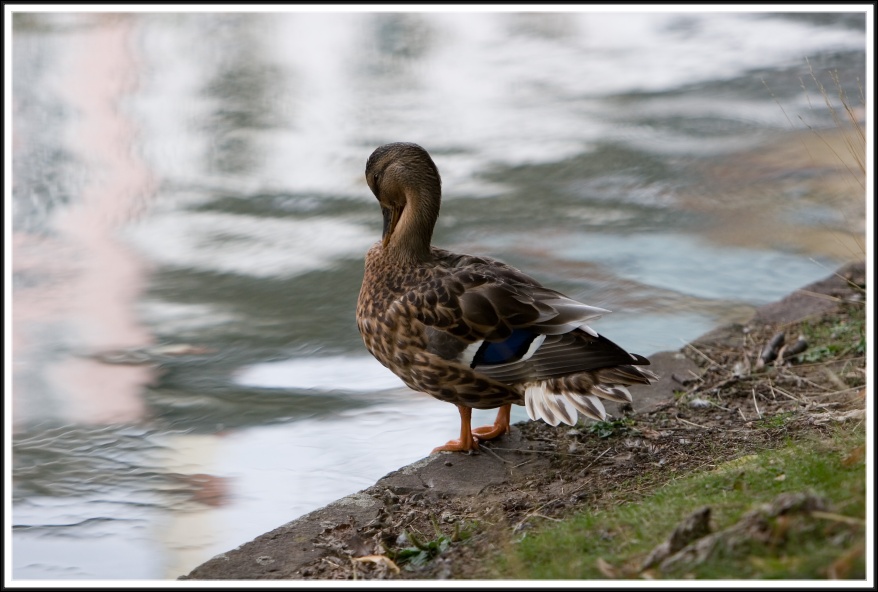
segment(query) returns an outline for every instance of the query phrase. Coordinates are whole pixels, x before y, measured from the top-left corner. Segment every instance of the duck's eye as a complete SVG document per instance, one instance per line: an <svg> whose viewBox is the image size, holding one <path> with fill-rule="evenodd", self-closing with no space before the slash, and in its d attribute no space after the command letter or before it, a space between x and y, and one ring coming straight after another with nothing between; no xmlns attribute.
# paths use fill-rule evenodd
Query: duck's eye
<svg viewBox="0 0 878 592"><path fill-rule="evenodd" d="M374 173L373 176L373 184L377 186L379 182L380 174L378 173Z"/></svg>

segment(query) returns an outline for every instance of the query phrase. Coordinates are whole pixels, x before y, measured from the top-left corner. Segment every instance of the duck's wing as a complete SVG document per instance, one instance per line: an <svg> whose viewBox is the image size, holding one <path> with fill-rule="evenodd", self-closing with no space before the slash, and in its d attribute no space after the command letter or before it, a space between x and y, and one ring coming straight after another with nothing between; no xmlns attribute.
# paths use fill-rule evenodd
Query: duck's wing
<svg viewBox="0 0 878 592"><path fill-rule="evenodd" d="M444 358L468 365L476 371L507 384L553 378L626 364L649 364L644 358L630 354L586 325L587 321L594 319L609 311L576 301L542 285L513 267L492 259L453 254L437 250L444 273L422 284L405 298L416 308L418 318L427 325L427 349Z"/></svg>
<svg viewBox="0 0 878 592"><path fill-rule="evenodd" d="M530 382L562 377L605 369L613 368L618 380L623 384L644 382L642 373L630 366L648 365L649 361L641 356L629 353L610 340L599 334L581 329L577 329L566 334L546 336L530 356L524 356L518 359L511 357L504 361L476 361L473 367L482 373L503 383ZM625 394L621 399L630 400L629 396Z"/></svg>

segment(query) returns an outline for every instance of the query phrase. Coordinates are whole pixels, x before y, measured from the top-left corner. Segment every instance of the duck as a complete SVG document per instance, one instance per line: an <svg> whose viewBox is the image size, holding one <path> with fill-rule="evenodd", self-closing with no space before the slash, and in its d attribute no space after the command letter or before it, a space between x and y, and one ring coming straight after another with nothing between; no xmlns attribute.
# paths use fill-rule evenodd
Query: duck
<svg viewBox="0 0 878 592"><path fill-rule="evenodd" d="M363 278L356 309L356 324L367 350L412 389L457 406L460 418L460 436L432 450L477 453L480 441L492 440L510 432L511 405L524 405L530 420L541 420L553 426L576 424L580 416L603 421L607 416L602 400L632 403L629 385L654 383L658 376L643 367L651 364L647 358L627 351L585 324L610 311L565 296L510 265L490 257L455 253L431 245L441 203L441 178L437 167L425 148L411 142L397 142L376 147L367 160L365 174L367 185L378 201L383 219L382 237L366 252ZM471 427L472 409L499 409L493 426Z"/></svg>

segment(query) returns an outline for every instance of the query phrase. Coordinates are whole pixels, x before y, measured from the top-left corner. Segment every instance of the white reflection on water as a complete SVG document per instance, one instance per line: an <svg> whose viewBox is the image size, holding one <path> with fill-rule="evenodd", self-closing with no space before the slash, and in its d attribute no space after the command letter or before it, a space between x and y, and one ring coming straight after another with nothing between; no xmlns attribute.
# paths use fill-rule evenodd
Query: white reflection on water
<svg viewBox="0 0 878 592"><path fill-rule="evenodd" d="M16 366L14 378L16 422L49 420L79 423L134 422L144 415L142 388L154 378L151 369L140 367L107 368L90 360L68 355L73 351L149 345L151 334L135 317L132 308L145 283L143 260L124 245L115 233L119 227L137 218L153 195L156 181L147 164L133 149L139 131L132 117L116 109L116 103L131 92L136 72L136 57L128 46L134 25L129 20L108 18L105 26L96 27L57 56L57 79L39 80L59 103L75 115L49 139L25 125L16 128L16 153L49 179L58 165L53 159L41 163L47 151L56 150L74 164L75 175L59 181L56 194L47 194L40 184L17 186L16 209L23 210L28 199L43 200L46 206L63 210L50 218L35 232L15 229L16 251L26 256L14 258L15 288L13 292L15 310L14 339L18 360L29 359L33 364ZM34 89L23 90L24 83L18 82L19 99L26 99Z"/></svg>
<svg viewBox="0 0 878 592"><path fill-rule="evenodd" d="M405 388L401 380L389 370L370 357L334 356L336 357L307 357L277 362L264 363L242 368L236 375L236 381L241 385L269 388L281 388L358 391L372 392L401 387Z"/></svg>
<svg viewBox="0 0 878 592"><path fill-rule="evenodd" d="M148 222L138 225L129 234L130 238L145 251L149 251L154 260L170 267L177 267L224 273L279 278L327 268L338 259L354 257L362 253L375 241L375 237L360 225L341 220L328 218L280 219L214 212L177 213L152 217Z"/></svg>

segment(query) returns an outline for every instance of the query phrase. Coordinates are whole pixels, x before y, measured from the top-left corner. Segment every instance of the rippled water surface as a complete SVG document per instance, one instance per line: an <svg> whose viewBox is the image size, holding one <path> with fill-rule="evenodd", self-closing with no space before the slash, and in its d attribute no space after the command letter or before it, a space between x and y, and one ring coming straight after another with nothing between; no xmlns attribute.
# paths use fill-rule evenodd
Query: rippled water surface
<svg viewBox="0 0 878 592"><path fill-rule="evenodd" d="M444 202L434 241L445 248L500 257L574 297L614 311L593 325L628 349L645 355L678 347L721 323L735 320L865 253L863 177L846 141L857 136L838 100L843 90L856 118L864 117L859 86L865 78L864 14L630 13L156 13L145 14L16 14L13 31L11 231L13 316L11 325L13 565L15 579L173 579L213 556L371 483L457 434L455 407L410 391L366 353L353 321L365 250L381 235L380 212L362 177L366 159L375 147L389 141L417 141L431 152L443 176ZM836 124L819 87L823 86L842 121ZM485 410L473 421L490 423L494 413Z"/></svg>

